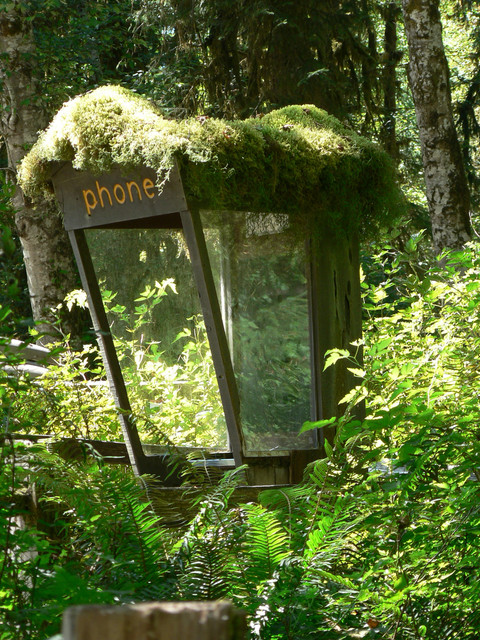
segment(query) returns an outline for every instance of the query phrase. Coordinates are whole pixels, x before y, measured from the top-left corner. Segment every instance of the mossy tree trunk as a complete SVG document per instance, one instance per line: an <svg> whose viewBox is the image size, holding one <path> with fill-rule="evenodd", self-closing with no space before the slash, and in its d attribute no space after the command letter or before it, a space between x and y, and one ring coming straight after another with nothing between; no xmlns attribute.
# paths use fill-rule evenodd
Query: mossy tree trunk
<svg viewBox="0 0 480 640"><path fill-rule="evenodd" d="M434 247L438 254L444 249L460 249L470 238L470 224L469 220L470 198L460 147L454 125L450 88L448 64L444 52L439 4L439 0L402 0L404 18L409 51L408 77L414 101L421 145L427 196L431 221Z"/></svg>
<svg viewBox="0 0 480 640"><path fill-rule="evenodd" d="M25 3L15 1L3 4L0 13L0 131L6 147L11 179L15 182L17 166L36 138L46 119L38 98L40 94L34 74L35 62L35 48L30 20L24 8ZM33 209L17 186L13 199L16 229L22 245L33 317L39 324L40 331L59 336L53 328L53 309L62 302L67 292L77 285L76 272L71 248L60 217L56 212L52 212L53 202L44 202ZM75 324L72 317L64 312L62 331L75 334ZM47 336L42 341L49 341Z"/></svg>

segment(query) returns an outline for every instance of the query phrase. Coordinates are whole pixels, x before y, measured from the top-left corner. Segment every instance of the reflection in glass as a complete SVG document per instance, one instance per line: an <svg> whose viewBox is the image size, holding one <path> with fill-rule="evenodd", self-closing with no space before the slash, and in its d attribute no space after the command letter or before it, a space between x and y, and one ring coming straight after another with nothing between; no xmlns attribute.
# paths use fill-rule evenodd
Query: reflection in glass
<svg viewBox="0 0 480 640"><path fill-rule="evenodd" d="M139 423L140 435L143 441L163 443L162 433L177 445L198 446L224 449L228 447L226 426L211 354L203 323L197 291L193 281L192 267L181 231L167 229L88 229L86 235L93 262L130 399L135 414L147 418Z"/></svg>
<svg viewBox="0 0 480 640"><path fill-rule="evenodd" d="M298 436L301 424L310 418L310 386L311 374L309 336L309 319L304 244L289 233L289 218L285 215L244 213L240 212L202 212L202 221L234 367L240 398L242 428L248 453L316 447L315 436L312 432Z"/></svg>

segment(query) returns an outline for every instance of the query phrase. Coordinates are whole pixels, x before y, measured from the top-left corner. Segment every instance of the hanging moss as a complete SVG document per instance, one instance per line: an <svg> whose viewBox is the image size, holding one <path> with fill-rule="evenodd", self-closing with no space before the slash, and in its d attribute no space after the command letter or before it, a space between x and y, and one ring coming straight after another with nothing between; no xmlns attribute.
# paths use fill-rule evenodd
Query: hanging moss
<svg viewBox="0 0 480 640"><path fill-rule="evenodd" d="M342 126L336 119L314 106L288 106L259 118L241 121L195 118L178 121L164 118L159 110L147 100L121 87L107 86L78 97L65 104L25 158L20 168L19 181L26 195L34 202L52 195L50 176L57 163L71 162L76 169L92 172L97 175L111 171L113 167L121 167L125 172L142 165L153 169L157 173L160 190L176 158L179 164L186 196L190 206L212 209L284 212L294 214L300 219L316 220L336 229L359 229L370 234L396 217L402 210L402 199L395 181L395 170L389 157L380 148Z"/></svg>

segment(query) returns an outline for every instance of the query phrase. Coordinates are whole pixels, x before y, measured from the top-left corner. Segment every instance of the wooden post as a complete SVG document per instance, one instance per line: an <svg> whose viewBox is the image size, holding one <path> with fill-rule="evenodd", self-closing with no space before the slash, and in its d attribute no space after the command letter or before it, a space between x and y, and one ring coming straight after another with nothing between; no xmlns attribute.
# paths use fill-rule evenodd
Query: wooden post
<svg viewBox="0 0 480 640"><path fill-rule="evenodd" d="M246 618L245 613L237 609L228 601L214 602L161 602L145 603L121 606L88 605L71 607L66 610L63 617L62 640L244 640L246 631Z"/></svg>

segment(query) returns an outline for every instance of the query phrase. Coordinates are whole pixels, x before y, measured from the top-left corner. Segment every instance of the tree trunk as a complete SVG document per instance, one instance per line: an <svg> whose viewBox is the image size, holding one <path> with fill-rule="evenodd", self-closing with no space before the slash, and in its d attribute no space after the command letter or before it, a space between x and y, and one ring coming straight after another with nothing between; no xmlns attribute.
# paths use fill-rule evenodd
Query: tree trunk
<svg viewBox="0 0 480 640"><path fill-rule="evenodd" d="M397 48L397 20L399 16L400 10L396 2L389 1L382 9L382 16L385 24L384 41L384 65L382 73L382 81L384 98L383 111L383 119L381 133L381 138L384 148L394 159L398 160L398 145L396 135L396 116L397 106L396 102L397 86L397 75L396 68L401 58L401 53Z"/></svg>
<svg viewBox="0 0 480 640"><path fill-rule="evenodd" d="M9 167L14 181L17 166L36 138L39 130L45 123L45 115L39 103L34 73L35 63L35 47L31 25L24 8L24 3L15 1L4 4L0 13L0 132L3 137L7 151ZM33 317L39 324L40 330L52 334L54 318L52 312L63 300L67 292L77 286L76 272L71 248L60 217L53 203L46 202L33 209L25 199L17 186L13 201L16 213L15 222L23 250ZM62 331L75 334L73 319L64 313Z"/></svg>
<svg viewBox="0 0 480 640"><path fill-rule="evenodd" d="M414 101L421 145L427 196L432 227L434 249L438 254L444 249L460 249L470 238L470 223L469 219L470 197L460 147L454 126L449 79L448 64L444 52L439 4L439 0L402 0L403 12L409 50L408 77Z"/></svg>

